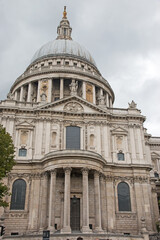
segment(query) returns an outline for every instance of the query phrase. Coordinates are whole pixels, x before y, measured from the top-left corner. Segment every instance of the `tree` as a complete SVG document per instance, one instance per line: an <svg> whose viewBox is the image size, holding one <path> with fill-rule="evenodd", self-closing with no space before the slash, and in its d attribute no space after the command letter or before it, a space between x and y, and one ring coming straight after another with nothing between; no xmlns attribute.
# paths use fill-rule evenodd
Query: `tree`
<svg viewBox="0 0 160 240"><path fill-rule="evenodd" d="M3 182L3 178L7 176L7 175L12 169L15 164L14 155L14 147L12 139L9 133L7 133L5 127L4 129L2 125L0 125L0 206L6 207L9 204L4 200L4 196L9 195L10 195L9 190L9 189Z"/></svg>

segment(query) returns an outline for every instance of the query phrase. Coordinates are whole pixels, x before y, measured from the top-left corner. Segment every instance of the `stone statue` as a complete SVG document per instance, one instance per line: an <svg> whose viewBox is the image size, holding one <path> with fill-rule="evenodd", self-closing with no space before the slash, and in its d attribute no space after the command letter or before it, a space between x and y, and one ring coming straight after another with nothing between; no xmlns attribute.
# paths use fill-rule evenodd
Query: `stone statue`
<svg viewBox="0 0 160 240"><path fill-rule="evenodd" d="M71 96L76 95L77 95L78 83L78 81L76 81L73 79L70 85L69 84Z"/></svg>
<svg viewBox="0 0 160 240"><path fill-rule="evenodd" d="M129 104L129 108L136 109L137 105L132 99L132 102L131 103L127 103Z"/></svg>
<svg viewBox="0 0 160 240"><path fill-rule="evenodd" d="M101 95L98 99L99 101L99 105L104 106L105 104L105 96Z"/></svg>
<svg viewBox="0 0 160 240"><path fill-rule="evenodd" d="M10 91L7 95L7 99L13 100L14 97L13 96L11 92Z"/></svg>

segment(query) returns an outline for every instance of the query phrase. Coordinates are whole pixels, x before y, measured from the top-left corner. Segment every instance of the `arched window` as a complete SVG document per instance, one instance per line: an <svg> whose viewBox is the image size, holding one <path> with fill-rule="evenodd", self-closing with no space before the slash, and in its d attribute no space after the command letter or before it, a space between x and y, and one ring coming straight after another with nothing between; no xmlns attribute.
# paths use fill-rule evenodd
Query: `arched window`
<svg viewBox="0 0 160 240"><path fill-rule="evenodd" d="M156 172L154 172L154 176L155 178L159 178L159 174Z"/></svg>
<svg viewBox="0 0 160 240"><path fill-rule="evenodd" d="M25 206L25 202L26 188L26 182L24 180L20 179L16 180L13 184L12 190L11 205L10 209L13 210L24 210Z"/></svg>
<svg viewBox="0 0 160 240"><path fill-rule="evenodd" d="M67 127L66 128L66 149L71 149L75 150L76 149L80 149L80 127L73 126L69 126Z"/></svg>
<svg viewBox="0 0 160 240"><path fill-rule="evenodd" d="M131 211L130 195L130 190L128 184L124 182L120 182L122 183L119 183L117 189L118 187L117 191L118 189L118 203L119 211Z"/></svg>

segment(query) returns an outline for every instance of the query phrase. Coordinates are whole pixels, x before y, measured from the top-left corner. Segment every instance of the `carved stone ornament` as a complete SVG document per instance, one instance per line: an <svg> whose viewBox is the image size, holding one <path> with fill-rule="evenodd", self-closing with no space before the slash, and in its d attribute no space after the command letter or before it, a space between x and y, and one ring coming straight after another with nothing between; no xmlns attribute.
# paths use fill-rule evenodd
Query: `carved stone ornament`
<svg viewBox="0 0 160 240"><path fill-rule="evenodd" d="M88 168L82 168L81 171L84 176L88 176L89 170Z"/></svg>
<svg viewBox="0 0 160 240"><path fill-rule="evenodd" d="M134 109L136 109L137 105L132 99L132 102L131 103L127 103L129 104L129 108Z"/></svg>
<svg viewBox="0 0 160 240"><path fill-rule="evenodd" d="M70 175L72 170L73 169L69 167L65 167L67 168L64 168L65 175Z"/></svg>
<svg viewBox="0 0 160 240"><path fill-rule="evenodd" d="M136 220L137 216L135 213L117 213L116 215L116 219L122 219L131 220L129 219L133 220Z"/></svg>
<svg viewBox="0 0 160 240"><path fill-rule="evenodd" d="M64 111L68 111L74 113L72 112L76 113L80 113L83 112L83 108L79 103L75 102L69 102L71 103L67 103L64 107Z"/></svg>

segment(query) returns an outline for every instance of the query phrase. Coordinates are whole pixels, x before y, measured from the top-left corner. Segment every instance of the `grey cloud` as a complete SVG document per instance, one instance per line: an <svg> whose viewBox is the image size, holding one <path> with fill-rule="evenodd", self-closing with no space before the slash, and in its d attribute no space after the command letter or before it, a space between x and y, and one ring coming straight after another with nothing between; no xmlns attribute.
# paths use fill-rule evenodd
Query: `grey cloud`
<svg viewBox="0 0 160 240"><path fill-rule="evenodd" d="M64 5L67 5L68 17L70 21L73 31L72 35L74 40L85 46L91 53L95 60L99 69L103 75L110 83L115 93L116 98L115 107L128 108L128 102L133 99L138 103L138 107L141 108L143 114L147 116L147 120L145 126L149 127L148 132L154 135L160 135L160 113L158 104L160 93L160 70L159 72L160 50L160 0L136 0L132 1L124 0L80 0L82 1L71 0L0 0L0 7L0 85L1 83L0 93L1 99L5 99L9 89L18 76L24 72L36 50L49 41L56 38L56 29L62 15ZM151 68L150 72L146 68Z"/></svg>

